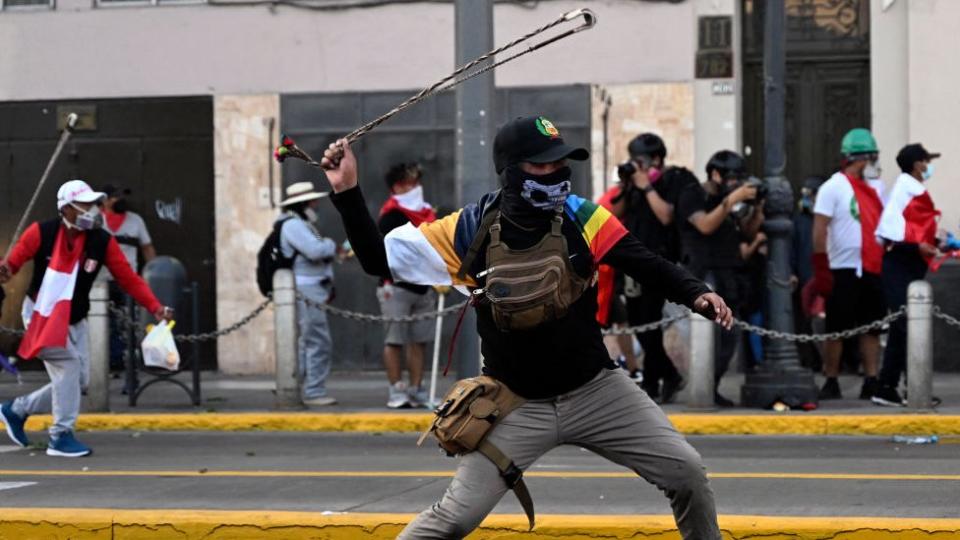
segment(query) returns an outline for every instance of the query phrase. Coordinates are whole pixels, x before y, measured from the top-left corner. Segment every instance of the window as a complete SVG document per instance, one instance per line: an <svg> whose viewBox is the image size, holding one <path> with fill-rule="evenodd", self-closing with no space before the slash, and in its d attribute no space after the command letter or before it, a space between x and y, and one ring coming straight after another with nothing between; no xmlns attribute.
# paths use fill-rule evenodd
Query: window
<svg viewBox="0 0 960 540"><path fill-rule="evenodd" d="M55 0L0 0L0 9L53 9L55 5Z"/></svg>

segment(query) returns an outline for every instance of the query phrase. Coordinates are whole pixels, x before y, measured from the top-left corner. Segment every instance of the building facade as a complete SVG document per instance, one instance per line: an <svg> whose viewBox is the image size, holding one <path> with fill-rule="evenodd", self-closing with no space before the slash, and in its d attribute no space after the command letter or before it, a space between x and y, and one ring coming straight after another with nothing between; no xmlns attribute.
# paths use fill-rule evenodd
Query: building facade
<svg viewBox="0 0 960 540"><path fill-rule="evenodd" d="M184 215L195 214L189 234L194 246L187 251L181 232L172 230L157 237L157 250L183 258L189 274L210 285L200 308L208 325L227 326L253 309L261 300L253 281L256 251L276 216L281 185L306 178L324 184L316 172L271 162L271 148L287 127L309 139L308 150L316 151L343 129L383 111L454 68L454 8L452 2L395 3L342 9L350 1L314 0L293 3L174 0L0 0L0 115L0 177L17 186L1 204L0 242L5 242L56 137L58 113L84 105L96 119L96 127L77 134L74 144L82 147L56 171L61 175L86 174L94 184L132 182L144 197L137 201L150 227L171 227L170 205ZM594 152L579 189L594 197L607 186L630 138L643 131L658 131L667 141L670 162L701 172L711 153L724 148L761 156L762 73L755 24L761 0L558 0L495 4L495 44L504 43L573 9L587 6L598 15L598 26L497 69L498 115L545 114ZM788 136L811 144L791 144L790 152L791 176L819 173L830 165L829 145L851 121L872 125L880 138L886 176L893 179L895 148L915 139L945 154L931 190L945 209L945 225L958 224L960 204L949 205L954 188L946 180L959 143L948 132L960 103L950 99L950 45L959 38L947 27L960 13L960 3L947 0L786 0L791 21L791 61L801 62L792 83L821 100L800 102L788 121ZM429 193L443 210L452 180L452 98L442 95L396 118L361 153L425 161ZM269 373L273 367L272 322L268 314L217 343L216 366L228 373ZM353 326L334 327L337 366L355 368L379 365L379 345L372 337L359 344L336 338L357 333ZM337 268L341 307L375 312L371 281L352 277L360 271L350 261ZM198 164L183 141L198 114L209 120L209 129L192 137L208 141L209 164ZM147 135L109 135L111 123L138 123L173 150L161 152L143 142ZM377 197L385 196L377 161L363 179ZM820 122L797 123L819 104L836 104ZM344 240L334 218L326 217L324 233ZM174 104L168 115L150 116L158 100ZM17 319L9 300L1 322L10 325ZM90 166L91 160L104 160L117 168L112 178L109 168ZM163 179L145 170L164 162ZM177 175L176 163L193 166L191 174ZM186 103L202 106L206 110L192 113Z"/></svg>

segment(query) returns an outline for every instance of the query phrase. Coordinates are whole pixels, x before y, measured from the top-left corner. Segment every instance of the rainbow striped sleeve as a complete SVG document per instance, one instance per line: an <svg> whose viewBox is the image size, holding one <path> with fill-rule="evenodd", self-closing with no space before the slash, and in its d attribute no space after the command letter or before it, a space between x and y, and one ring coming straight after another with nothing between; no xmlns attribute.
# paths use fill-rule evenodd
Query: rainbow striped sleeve
<svg viewBox="0 0 960 540"><path fill-rule="evenodd" d="M627 231L617 218L606 209L588 200L571 194L565 204L567 212L577 224L586 242L589 246L595 262L599 263L609 250L622 238L626 235Z"/></svg>

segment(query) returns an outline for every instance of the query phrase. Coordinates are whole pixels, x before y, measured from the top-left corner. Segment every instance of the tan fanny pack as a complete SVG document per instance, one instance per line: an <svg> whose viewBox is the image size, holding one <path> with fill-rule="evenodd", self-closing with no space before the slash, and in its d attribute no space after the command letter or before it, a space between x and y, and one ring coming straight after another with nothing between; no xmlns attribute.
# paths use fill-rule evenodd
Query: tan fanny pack
<svg viewBox="0 0 960 540"><path fill-rule="evenodd" d="M484 287L473 291L475 299L489 303L495 324L502 331L527 330L546 322L561 318L566 314L569 308L591 286L591 280L580 277L570 263L567 243L562 233L562 214L554 215L550 231L535 245L526 249L512 249L500 240L500 211L493 211L490 218L485 218L483 224L488 227L490 239L486 254L487 269L477 274L477 278L485 278ZM463 275L472 263L485 237L485 231L482 226L462 263L458 276Z"/></svg>
<svg viewBox="0 0 960 540"><path fill-rule="evenodd" d="M531 497L523 479L523 473L502 451L485 439L496 423L525 402L503 384L487 375L457 381L444 397L435 412L436 417L431 425L418 440L419 447L431 432L438 439L440 447L452 456L477 451L484 455L496 465L508 487L514 491L528 518L530 529L534 526L534 509Z"/></svg>

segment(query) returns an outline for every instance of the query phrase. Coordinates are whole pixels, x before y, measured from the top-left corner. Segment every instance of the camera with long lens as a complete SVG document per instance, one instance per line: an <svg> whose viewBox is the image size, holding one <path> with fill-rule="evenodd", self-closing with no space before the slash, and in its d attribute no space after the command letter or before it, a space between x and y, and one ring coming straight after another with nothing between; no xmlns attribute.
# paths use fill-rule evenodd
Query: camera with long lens
<svg viewBox="0 0 960 540"><path fill-rule="evenodd" d="M621 181L628 182L637 171L637 167L635 162L639 162L641 166L645 170L650 168L653 163L652 159L648 156L644 155L640 155L617 166L617 174Z"/></svg>

